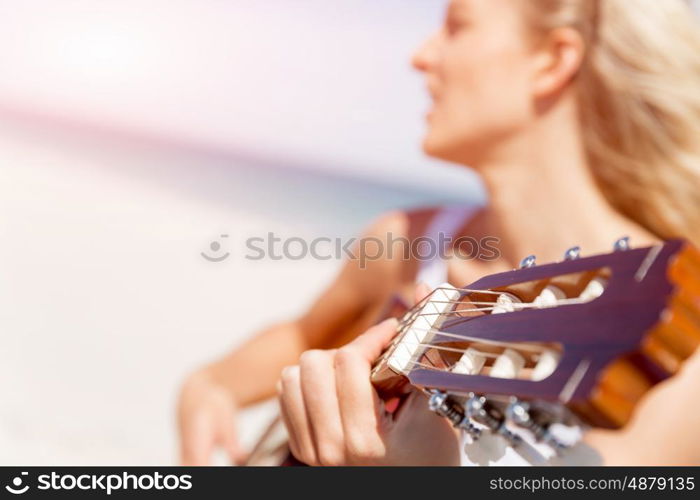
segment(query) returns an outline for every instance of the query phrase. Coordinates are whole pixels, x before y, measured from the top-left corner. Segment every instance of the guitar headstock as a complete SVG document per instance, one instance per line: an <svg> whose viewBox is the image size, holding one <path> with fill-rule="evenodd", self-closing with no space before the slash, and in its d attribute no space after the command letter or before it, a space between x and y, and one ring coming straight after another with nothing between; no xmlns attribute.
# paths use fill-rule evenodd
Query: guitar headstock
<svg viewBox="0 0 700 500"><path fill-rule="evenodd" d="M542 438L551 422L580 422L597 427L618 428L627 424L639 399L655 384L673 375L700 344L700 254L686 242L675 240L649 248L631 249L623 238L610 254L581 258L579 248L570 249L562 262L537 266L533 258L524 259L520 269L485 277L459 290L448 285L439 288L405 315L400 327L400 336L375 369L373 380L378 384L389 383L388 372L403 375L415 386L432 392L431 406L467 430L475 422L505 433L504 421L527 428Z"/></svg>

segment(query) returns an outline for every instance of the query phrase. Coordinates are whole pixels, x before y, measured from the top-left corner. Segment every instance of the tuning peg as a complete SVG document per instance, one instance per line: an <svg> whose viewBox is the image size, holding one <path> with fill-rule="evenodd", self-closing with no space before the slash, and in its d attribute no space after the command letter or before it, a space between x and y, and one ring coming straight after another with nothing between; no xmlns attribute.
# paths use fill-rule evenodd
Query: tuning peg
<svg viewBox="0 0 700 500"><path fill-rule="evenodd" d="M481 436L481 430L472 424L470 417L462 406L448 396L448 394L440 391L433 391L430 397L428 405L430 410L440 416L445 418L451 422L455 428L463 430L471 436L472 440L476 441Z"/></svg>
<svg viewBox="0 0 700 500"><path fill-rule="evenodd" d="M579 246L575 246L571 248L570 248L566 251L564 255L564 259L565 261L569 261L576 260L580 258L581 249Z"/></svg>
<svg viewBox="0 0 700 500"><path fill-rule="evenodd" d="M447 394L443 392L439 391L433 391L429 399L429 409L434 412L435 412L443 405L447 398Z"/></svg>
<svg viewBox="0 0 700 500"><path fill-rule="evenodd" d="M512 398L510 403L505 411L506 418L516 426L529 430L534 436L537 441L546 443L552 447L554 451L558 453L562 450L566 449L568 446L560 441L550 432L549 425L538 422L532 417L530 406L528 403L520 401L516 398Z"/></svg>
<svg viewBox="0 0 700 500"><path fill-rule="evenodd" d="M520 263L520 268L522 269L534 267L536 264L536 256L532 255L529 256L524 258Z"/></svg>
<svg viewBox="0 0 700 500"><path fill-rule="evenodd" d="M492 432L501 433L507 430L503 425L504 421L503 416L499 414L499 411L492 407L492 406L485 397L470 393L465 405L465 414L471 419L489 428ZM510 433L504 433L504 437L511 439Z"/></svg>
<svg viewBox="0 0 700 500"><path fill-rule="evenodd" d="M531 420L529 413L529 406L527 403L521 402L514 398L511 402L506 409L506 417L511 421L517 425L521 425L525 424Z"/></svg>
<svg viewBox="0 0 700 500"><path fill-rule="evenodd" d="M510 430L506 423L507 418L500 410L484 397L470 393L465 404L466 416L487 428L482 434L478 442L474 442L465 446L465 451L469 459L476 463L482 464L489 464L502 457L505 453L504 444L506 444L527 461L534 465L544 465L546 461L545 457L535 448L524 440L520 435Z"/></svg>
<svg viewBox="0 0 700 500"><path fill-rule="evenodd" d="M629 242L630 238L626 236L617 240L614 245L614 251L626 251L630 249L630 245Z"/></svg>
<svg viewBox="0 0 700 500"><path fill-rule="evenodd" d="M473 418L477 418L481 416L484 412L484 407L486 400L483 396L478 396L472 393L471 392L465 406L466 414Z"/></svg>

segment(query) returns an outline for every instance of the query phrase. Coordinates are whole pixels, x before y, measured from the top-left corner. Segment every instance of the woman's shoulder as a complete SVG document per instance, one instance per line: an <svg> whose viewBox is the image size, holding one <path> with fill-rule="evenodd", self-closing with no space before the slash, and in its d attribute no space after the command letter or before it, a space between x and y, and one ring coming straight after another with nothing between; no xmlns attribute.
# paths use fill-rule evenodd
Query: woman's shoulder
<svg viewBox="0 0 700 500"><path fill-rule="evenodd" d="M363 234L364 237L381 237L391 234L410 239L423 235L430 224L441 210L441 206L433 206L431 207L424 207L401 210L396 210L384 213L374 219L366 228Z"/></svg>
<svg viewBox="0 0 700 500"><path fill-rule="evenodd" d="M464 225L468 218L478 211L477 205L439 205L387 212L381 215L368 225L360 238L358 249L360 253L359 261L363 264L362 268L370 273L364 273L370 281L375 283L382 280L389 282L412 282L419 266L411 250L414 243L419 238L433 238L437 232L450 232Z"/></svg>
<svg viewBox="0 0 700 500"><path fill-rule="evenodd" d="M375 219L368 225L363 234L367 237L381 237L389 233L406 238L410 240L427 235L433 226L453 226L463 224L471 217L478 213L481 207L475 204L452 204L450 205L438 205L386 212Z"/></svg>

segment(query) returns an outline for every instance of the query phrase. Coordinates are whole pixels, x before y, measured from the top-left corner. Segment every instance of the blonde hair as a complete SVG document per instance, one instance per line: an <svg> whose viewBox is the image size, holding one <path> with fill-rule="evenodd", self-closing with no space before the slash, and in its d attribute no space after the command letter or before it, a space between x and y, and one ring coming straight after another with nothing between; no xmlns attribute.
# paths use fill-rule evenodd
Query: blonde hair
<svg viewBox="0 0 700 500"><path fill-rule="evenodd" d="M544 31L567 26L578 30L586 42L587 53L576 79L585 144L593 173L604 195L616 209L661 238L684 237L700 245L700 24L685 0L523 0L530 10L533 23Z"/></svg>

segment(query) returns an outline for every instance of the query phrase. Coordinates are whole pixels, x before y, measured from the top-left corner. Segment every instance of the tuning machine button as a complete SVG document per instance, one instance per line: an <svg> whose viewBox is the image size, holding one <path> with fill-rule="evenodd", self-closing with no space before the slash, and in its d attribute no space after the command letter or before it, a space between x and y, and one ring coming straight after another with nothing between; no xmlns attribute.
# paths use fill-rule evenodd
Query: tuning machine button
<svg viewBox="0 0 700 500"><path fill-rule="evenodd" d="M537 441L545 443L552 447L557 454L569 447L557 439L549 430L549 423L544 423L536 421L532 415L530 405L515 398L513 398L505 411L506 419L514 425L530 431L534 436Z"/></svg>
<svg viewBox="0 0 700 500"><path fill-rule="evenodd" d="M465 444L464 451L469 461L475 464L483 466L489 465L499 460L504 457L509 443L498 431L501 426L501 422L491 417L486 410L485 406L487 403L486 398L471 393L465 404L465 414L469 419L486 426L487 430L480 437L478 441L474 440Z"/></svg>
<svg viewBox="0 0 700 500"><path fill-rule="evenodd" d="M630 238L626 236L617 240L614 244L614 251L618 252L621 251L626 251L630 249Z"/></svg>
<svg viewBox="0 0 700 500"><path fill-rule="evenodd" d="M506 428L504 416L491 405L485 397L471 394L465 405L466 415L472 420L485 426L494 433L503 437L514 446L518 445L523 439Z"/></svg>
<svg viewBox="0 0 700 500"><path fill-rule="evenodd" d="M525 460L534 465L542 465L546 463L546 458L536 449L519 435L509 429L507 425L507 419L498 407L490 402L484 396L478 396L472 393L465 404L466 415L471 419L487 428L478 442L468 443L464 449L469 459L474 463L481 465L488 465L498 460L504 456L509 446Z"/></svg>
<svg viewBox="0 0 700 500"><path fill-rule="evenodd" d="M578 246L573 246L575 247L570 248L565 252L564 256L564 260L567 261L571 261L576 260L580 258L581 250L582 249Z"/></svg>
<svg viewBox="0 0 700 500"><path fill-rule="evenodd" d="M535 255L531 255L526 257L520 262L520 269L533 268L536 264L536 257Z"/></svg>
<svg viewBox="0 0 700 500"><path fill-rule="evenodd" d="M429 399L429 409L438 415L450 421L456 429L464 430L475 442L481 436L481 430L474 425L464 407L450 397L447 393L439 391L433 391Z"/></svg>
<svg viewBox="0 0 700 500"><path fill-rule="evenodd" d="M531 420L529 414L529 406L527 403L523 403L515 399L508 406L506 410L506 416L510 421L519 426L525 424Z"/></svg>

